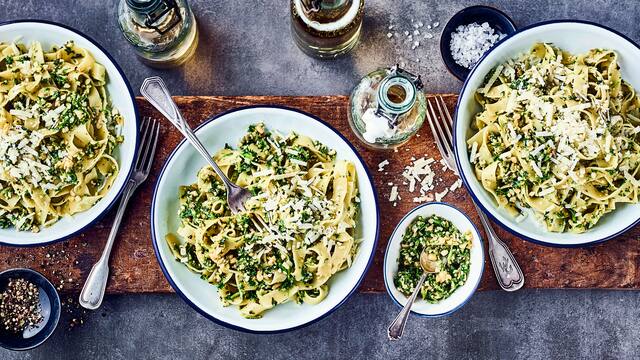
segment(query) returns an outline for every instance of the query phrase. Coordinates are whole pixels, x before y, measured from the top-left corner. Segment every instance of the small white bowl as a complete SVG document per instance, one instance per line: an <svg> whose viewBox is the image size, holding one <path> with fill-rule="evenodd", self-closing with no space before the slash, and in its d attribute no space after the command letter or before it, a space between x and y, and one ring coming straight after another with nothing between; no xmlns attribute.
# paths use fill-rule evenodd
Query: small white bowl
<svg viewBox="0 0 640 360"><path fill-rule="evenodd" d="M388 294L397 305L402 307L406 304L408 297L403 294L395 287L393 279L397 271L401 240L406 230L417 216L427 217L435 214L450 221L462 232L470 231L472 235L471 265L467 281L447 298L438 303L432 304L418 297L411 309L412 313L425 317L437 317L449 315L462 307L471 297L475 292L481 280L484 268L484 252L482 239L475 225L464 213L449 204L438 202L432 202L418 206L405 215L395 229L388 243L384 260L384 281Z"/></svg>
<svg viewBox="0 0 640 360"><path fill-rule="evenodd" d="M138 113L133 92L123 72L112 57L94 40L76 30L64 25L42 20L20 20L0 23L0 42L8 42L17 41L28 44L34 41L39 41L44 49L49 49L55 45L60 46L71 39L79 46L88 50L98 63L105 67L107 75L107 82L106 87L113 106L119 110L124 119L124 123L120 130L120 134L124 136L124 142L115 148L113 155L118 162L120 170L111 188L105 196L89 209L74 215L62 218L50 227L43 228L37 233L18 231L13 228L0 229L0 244L5 245L25 247L30 246L39 246L64 240L77 234L94 225L109 209L116 201L123 190L132 171L138 142Z"/></svg>
<svg viewBox="0 0 640 360"><path fill-rule="evenodd" d="M636 89L640 89L640 46L627 37L614 30L598 24L579 20L555 20L532 25L520 30L491 49L484 56L472 70L463 86L457 103L454 124L454 148L461 179L474 200L492 219L516 236L542 245L562 247L574 247L591 245L611 239L627 231L640 222L640 204L618 204L615 210L602 217L594 227L583 233L561 233L548 231L540 221L530 214L524 221L519 222L503 208L499 208L495 200L476 178L469 157L466 141L472 134L470 126L475 114L481 110L474 97L475 91L481 86L487 73L497 65L528 51L537 42L547 42L574 54L584 53L594 48L612 49L617 53L622 77Z"/></svg>

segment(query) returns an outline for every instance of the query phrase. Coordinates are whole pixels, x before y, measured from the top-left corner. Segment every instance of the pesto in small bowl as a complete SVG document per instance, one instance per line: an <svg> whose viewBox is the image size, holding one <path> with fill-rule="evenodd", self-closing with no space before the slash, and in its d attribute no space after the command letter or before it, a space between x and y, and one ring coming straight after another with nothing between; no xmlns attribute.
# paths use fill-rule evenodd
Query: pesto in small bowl
<svg viewBox="0 0 640 360"><path fill-rule="evenodd" d="M429 216L417 216L407 228L402 238L398 261L398 270L394 277L394 284L401 293L409 296L419 281L423 271L419 263L420 255L424 248L428 252L430 260L437 261L436 273L428 274L420 292L420 297L430 303L437 303L447 298L467 281L471 265L472 231L461 232L451 221L436 215Z"/></svg>

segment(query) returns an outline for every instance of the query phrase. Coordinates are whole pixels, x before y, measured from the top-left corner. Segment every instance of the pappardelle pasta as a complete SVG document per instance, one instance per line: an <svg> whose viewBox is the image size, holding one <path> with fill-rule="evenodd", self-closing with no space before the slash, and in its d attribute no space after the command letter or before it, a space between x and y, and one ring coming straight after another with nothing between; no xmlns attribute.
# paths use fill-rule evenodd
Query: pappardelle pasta
<svg viewBox="0 0 640 360"><path fill-rule="evenodd" d="M616 53L610 50L594 49L584 54L574 55L546 43L538 43L526 54L496 67L486 78L486 83L476 93L476 99L482 107L472 124L473 132L467 143L476 176L499 204L519 220L524 219L527 207L545 224L548 230L556 232L583 232L594 226L602 216L614 210L620 203L638 203L640 152L638 137L640 130L640 102L634 88L622 79Z"/></svg>
<svg viewBox="0 0 640 360"><path fill-rule="evenodd" d="M112 108L105 86L107 74L104 67L96 62L90 53L72 42L68 42L61 47L45 51L37 41L28 46L21 43L0 43L0 227L37 232L43 227L51 226L62 217L75 214L89 209L108 192L118 173L118 164L112 155L115 147L122 141L122 137L117 135L117 128L123 120L117 109Z"/></svg>
<svg viewBox="0 0 640 360"><path fill-rule="evenodd" d="M237 306L242 316L249 318L259 318L264 311L290 300L315 304L323 300L329 292L328 282L333 275L351 266L358 248L355 233L357 225L355 220L359 201L355 167L353 163L335 158L335 151L308 137L293 133L286 136L267 130L263 124L251 125L236 150L227 146L213 157L216 162L232 181L252 192L254 196L245 204L247 211L234 216L227 207L225 188L209 165L197 173L197 183L180 188L180 226L177 232L184 242L170 233L166 238L176 258L207 281L217 286L222 304ZM268 230L255 225L256 214L265 220Z"/></svg>

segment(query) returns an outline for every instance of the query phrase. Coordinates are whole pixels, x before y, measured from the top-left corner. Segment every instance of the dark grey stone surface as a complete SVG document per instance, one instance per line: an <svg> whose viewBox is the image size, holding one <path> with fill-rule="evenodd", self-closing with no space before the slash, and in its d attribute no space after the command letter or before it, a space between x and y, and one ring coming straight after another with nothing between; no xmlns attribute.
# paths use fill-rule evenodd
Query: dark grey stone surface
<svg viewBox="0 0 640 360"><path fill-rule="evenodd" d="M404 339L396 344L386 341L385 328L398 310L386 295L357 294L332 316L307 328L286 334L262 336L245 334L226 329L203 318L174 295L133 295L108 297L100 310L87 315L83 326L68 331L69 315L64 315L56 334L42 347L24 354L0 350L0 359L103 359L298 358L390 358L459 359L498 358L511 359L636 358L640 350L640 331L638 327L640 291L544 291L524 290L514 294L499 292L478 293L463 309L449 317L440 319L412 318ZM192 0L200 27L200 45L195 59L181 69L162 71L150 69L139 63L117 29L115 17L116 0L0 0L0 21L27 18L54 20L80 29L103 44L123 67L134 88L138 88L144 77L158 74L166 78L177 95L292 95L347 94L360 76L377 67L403 61L411 69L423 74L428 92L457 92L461 84L442 66L438 48L439 30L456 11L475 3L471 1L401 0L367 0L366 17L362 42L351 56L335 61L317 61L301 54L290 39L287 0ZM482 2L504 9L520 27L548 19L575 18L597 21L619 30L636 40L640 40L639 9L637 1L576 0L552 1L499 0ZM411 27L411 19L425 23L441 22L431 40L423 39L419 48L412 52L409 45L386 39L387 27L391 22L402 31Z"/></svg>

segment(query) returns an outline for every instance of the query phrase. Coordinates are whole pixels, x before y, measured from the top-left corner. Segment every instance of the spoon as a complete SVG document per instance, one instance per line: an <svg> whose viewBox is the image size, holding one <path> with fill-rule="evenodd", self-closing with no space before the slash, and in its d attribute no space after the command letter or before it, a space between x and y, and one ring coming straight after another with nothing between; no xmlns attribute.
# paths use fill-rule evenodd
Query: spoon
<svg viewBox="0 0 640 360"><path fill-rule="evenodd" d="M423 270L423 273L416 286L413 292L409 298L406 304L394 320L393 320L388 329L388 336L390 340L398 340L402 337L408 318L412 306L428 274L436 273L437 262L429 259L428 254L424 249L420 255L420 265Z"/></svg>

